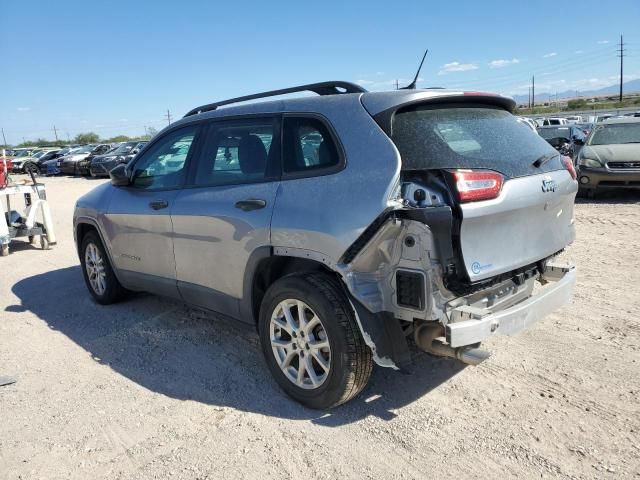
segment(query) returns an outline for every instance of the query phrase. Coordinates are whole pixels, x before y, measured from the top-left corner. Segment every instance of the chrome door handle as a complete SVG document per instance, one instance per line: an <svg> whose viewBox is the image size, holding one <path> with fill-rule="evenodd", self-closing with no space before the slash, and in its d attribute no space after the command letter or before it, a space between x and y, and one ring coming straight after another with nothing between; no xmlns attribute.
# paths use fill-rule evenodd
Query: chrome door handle
<svg viewBox="0 0 640 480"><path fill-rule="evenodd" d="M149 205L152 209L157 210L163 209L168 207L168 202L165 200L157 200L149 202Z"/></svg>
<svg viewBox="0 0 640 480"><path fill-rule="evenodd" d="M266 201L259 199L245 199L247 200L242 200L235 203L235 207L240 209L244 211L250 211L264 208L266 205Z"/></svg>

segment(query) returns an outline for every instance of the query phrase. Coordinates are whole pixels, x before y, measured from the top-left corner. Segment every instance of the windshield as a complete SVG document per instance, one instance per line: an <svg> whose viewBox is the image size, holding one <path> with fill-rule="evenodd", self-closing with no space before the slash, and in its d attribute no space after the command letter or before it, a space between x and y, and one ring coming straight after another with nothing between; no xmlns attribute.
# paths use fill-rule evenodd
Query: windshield
<svg viewBox="0 0 640 480"><path fill-rule="evenodd" d="M563 138L570 139L570 127L559 127L557 128L543 128L538 131L539 135L546 140L554 138Z"/></svg>
<svg viewBox="0 0 640 480"><path fill-rule="evenodd" d="M26 157L30 156L31 151L29 150L21 150L23 151L19 151L16 155L16 157Z"/></svg>
<svg viewBox="0 0 640 480"><path fill-rule="evenodd" d="M38 159L45 155L45 154L49 152L45 150L46 151L40 151L32 155L34 158L38 158Z"/></svg>
<svg viewBox="0 0 640 480"><path fill-rule="evenodd" d="M627 144L628 143L640 143L640 122L636 123L632 123L610 124L596 127L589 142L589 145Z"/></svg>
<svg viewBox="0 0 640 480"><path fill-rule="evenodd" d="M516 117L503 109L481 106L446 108L437 108L426 106L418 106L399 111L394 117L392 129L392 137L401 155L403 170L467 168L478 168L495 170L511 177L542 173L563 168L558 155L540 167L533 167L533 162L542 156L557 153L550 145L528 127L517 121Z"/></svg>
<svg viewBox="0 0 640 480"><path fill-rule="evenodd" d="M112 153L117 154L126 154L130 152L137 144L139 142L126 142L118 147L117 149L112 152Z"/></svg>
<svg viewBox="0 0 640 480"><path fill-rule="evenodd" d="M87 146L83 146L76 149L73 149L70 153L76 154L89 153L96 147L93 145L85 145Z"/></svg>

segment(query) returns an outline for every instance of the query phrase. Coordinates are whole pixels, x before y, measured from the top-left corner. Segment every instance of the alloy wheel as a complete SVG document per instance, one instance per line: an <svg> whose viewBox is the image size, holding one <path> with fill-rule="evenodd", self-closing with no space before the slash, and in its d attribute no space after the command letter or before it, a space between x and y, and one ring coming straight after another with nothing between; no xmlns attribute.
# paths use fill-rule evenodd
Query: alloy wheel
<svg viewBox="0 0 640 480"><path fill-rule="evenodd" d="M270 338L272 350L278 365L288 380L297 386L304 389L315 389L321 386L327 378L331 367L331 351L326 330L321 320L306 303L295 299L286 299L278 304L271 315L270 326Z"/></svg>

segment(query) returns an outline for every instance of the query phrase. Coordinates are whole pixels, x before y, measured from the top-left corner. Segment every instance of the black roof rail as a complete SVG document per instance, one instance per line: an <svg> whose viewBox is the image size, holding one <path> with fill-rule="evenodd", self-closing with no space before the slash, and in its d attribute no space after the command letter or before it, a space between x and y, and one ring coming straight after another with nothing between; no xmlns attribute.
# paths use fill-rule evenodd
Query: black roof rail
<svg viewBox="0 0 640 480"><path fill-rule="evenodd" d="M351 82L341 81L328 81L324 82L310 84L270 91L234 98L197 107L189 111L184 117L215 110L221 106L262 98L282 95L292 93L309 91L321 95L330 95L352 93L364 93L368 91L361 86Z"/></svg>

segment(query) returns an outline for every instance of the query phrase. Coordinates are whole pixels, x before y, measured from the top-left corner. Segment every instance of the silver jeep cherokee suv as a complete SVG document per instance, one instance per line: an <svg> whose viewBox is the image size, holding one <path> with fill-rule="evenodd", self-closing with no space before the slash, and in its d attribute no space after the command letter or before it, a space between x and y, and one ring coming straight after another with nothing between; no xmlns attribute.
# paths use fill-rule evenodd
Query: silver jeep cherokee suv
<svg viewBox="0 0 640 480"><path fill-rule="evenodd" d="M553 258L574 240L573 201L578 188L573 165L511 114L513 100L488 93L439 90L403 90L373 93L347 82L326 82L247 96L196 108L157 135L130 164L117 166L111 173L111 184L103 184L77 201L74 216L74 232L85 281L92 296L101 304L113 303L128 290L158 293L256 325L268 367L279 385L293 398L313 408L331 408L356 396L366 385L374 364L407 371L410 363L409 338L430 354L452 357L476 365L489 356L478 345L492 335L517 333L570 300L576 269ZM316 92L318 96L254 103L245 101L302 91Z"/></svg>

